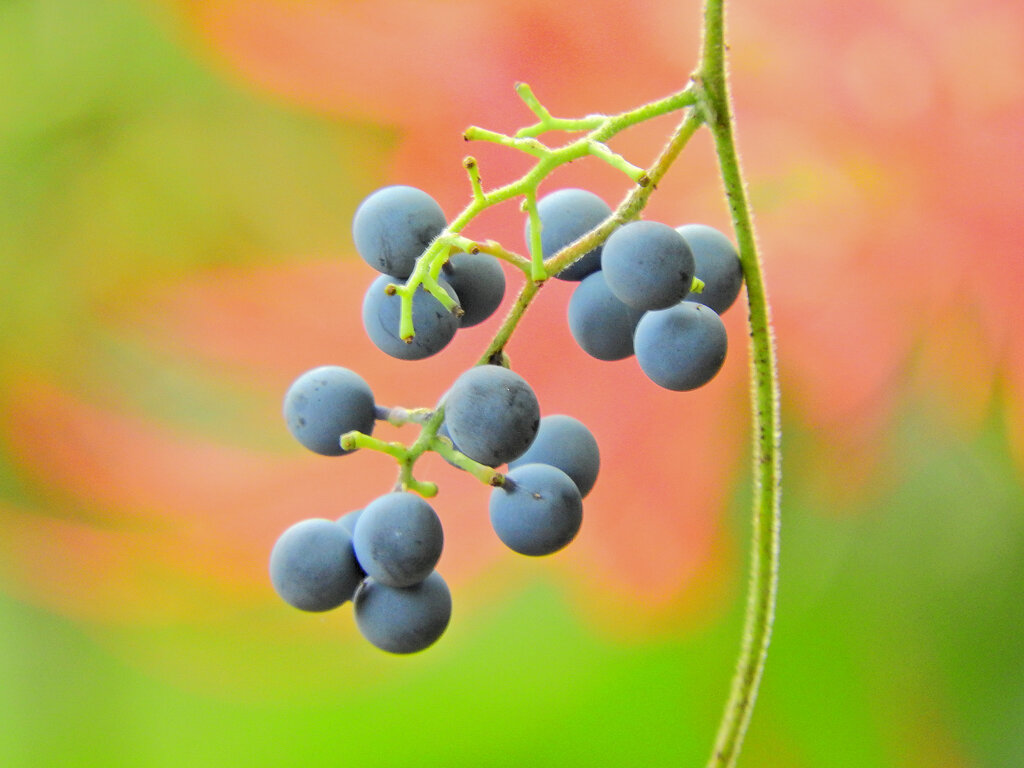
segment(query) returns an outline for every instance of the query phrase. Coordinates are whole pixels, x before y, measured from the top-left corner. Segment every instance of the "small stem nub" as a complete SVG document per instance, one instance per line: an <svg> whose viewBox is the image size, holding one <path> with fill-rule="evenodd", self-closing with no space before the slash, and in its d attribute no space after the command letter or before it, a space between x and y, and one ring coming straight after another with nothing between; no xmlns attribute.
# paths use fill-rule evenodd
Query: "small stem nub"
<svg viewBox="0 0 1024 768"><path fill-rule="evenodd" d="M529 85L524 82L516 82L515 87L516 93L526 105L537 117L543 123L547 122L551 120L551 113L544 107L540 103L533 93Z"/></svg>
<svg viewBox="0 0 1024 768"><path fill-rule="evenodd" d="M467 156L463 161L463 165L469 176L473 194L474 201L480 204L484 204L486 200L485 194L482 187L482 183L478 164L475 158L471 156Z"/></svg>

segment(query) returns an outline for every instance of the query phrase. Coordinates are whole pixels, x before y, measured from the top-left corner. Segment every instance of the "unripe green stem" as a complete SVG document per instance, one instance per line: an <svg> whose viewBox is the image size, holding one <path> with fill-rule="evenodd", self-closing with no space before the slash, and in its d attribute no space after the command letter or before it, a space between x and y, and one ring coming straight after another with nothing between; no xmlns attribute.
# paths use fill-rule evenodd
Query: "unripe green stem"
<svg viewBox="0 0 1024 768"><path fill-rule="evenodd" d="M550 113L539 101L535 96L527 83L523 82L519 82L515 84L515 91L527 106L539 119L542 123L546 123L552 120Z"/></svg>
<svg viewBox="0 0 1024 768"><path fill-rule="evenodd" d="M468 156L464 159L463 164L469 176L472 190L475 201L484 202L484 192L482 186L482 182L477 161L472 156Z"/></svg>
<svg viewBox="0 0 1024 768"><path fill-rule="evenodd" d="M506 249L494 240L488 240L482 243L477 243L471 242L466 252L479 253L485 253L506 261L518 268L529 278L531 273L532 262L520 255Z"/></svg>
<svg viewBox="0 0 1024 768"><path fill-rule="evenodd" d="M590 141L589 146L590 154L602 160L623 173L636 183L646 184L644 170L628 162L620 155L611 151L609 147L602 142L596 141Z"/></svg>
<svg viewBox="0 0 1024 768"><path fill-rule="evenodd" d="M361 449L368 449L388 454L402 462L406 459L408 452L406 446L397 442L387 442L358 431L352 431L342 434L339 441L342 449L349 451Z"/></svg>
<svg viewBox="0 0 1024 768"><path fill-rule="evenodd" d="M416 493L426 498L431 498L437 495L438 491L438 486L432 482L422 482L415 479L412 474L412 462L406 462L401 465L400 476L398 484L398 489Z"/></svg>
<svg viewBox="0 0 1024 768"><path fill-rule="evenodd" d="M494 469L476 461L456 450L450 440L443 437L435 436L430 445L431 450L435 451L452 464L469 473L485 484L493 486L499 486L504 485L505 479L503 474Z"/></svg>
<svg viewBox="0 0 1024 768"><path fill-rule="evenodd" d="M492 341L478 361L478 365L490 364L496 357L500 356L527 308L543 284L531 280L526 282L517 297L515 302Z"/></svg>
<svg viewBox="0 0 1024 768"><path fill-rule="evenodd" d="M486 141L522 151L539 158L549 157L553 151L533 137L519 138L509 136L475 126L471 126L464 132L464 138L468 141L479 140Z"/></svg>

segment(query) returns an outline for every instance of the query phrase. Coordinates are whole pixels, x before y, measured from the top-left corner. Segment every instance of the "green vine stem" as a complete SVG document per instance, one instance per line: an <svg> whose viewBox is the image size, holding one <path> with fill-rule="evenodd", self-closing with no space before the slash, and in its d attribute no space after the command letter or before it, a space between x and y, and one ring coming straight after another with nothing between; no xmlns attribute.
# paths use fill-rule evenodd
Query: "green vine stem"
<svg viewBox="0 0 1024 768"><path fill-rule="evenodd" d="M460 233L483 210L516 197L524 197L528 215L531 200L535 201L539 185L556 168L587 156L597 157L623 172L642 189L655 186L656 180L627 162L608 148L605 142L630 126L695 104L698 96L690 87L632 110L611 116L593 115L578 119L555 119L542 107L525 84L519 83L516 88L518 94L540 119L539 123L510 136L474 126L468 127L464 134L466 140L483 140L522 151L536 158L534 167L518 180L487 192L481 187L479 165L472 157L463 161L473 189L473 200L427 248L404 285L389 285L387 289L401 296L399 334L402 339L411 339L415 332L412 320L412 299L420 284L451 311L460 310L437 282L436 277L452 248L464 245L466 240ZM587 252L577 247L582 241L578 241L544 262L533 246L540 240L536 216L531 216L531 255L527 277L532 283L540 283L553 273L553 265L559 270ZM534 137L548 130L587 131L583 136L560 147L549 148ZM690 112L693 127L661 169L662 176L700 122L695 110ZM603 241L619 225L628 219L614 216L601 228L602 236L591 248ZM651 190L649 191L629 207L631 219L638 214ZM519 259L509 259L505 250L499 249L500 256L520 266ZM679 137L677 133L669 144L675 143Z"/></svg>
<svg viewBox="0 0 1024 768"><path fill-rule="evenodd" d="M709 768L729 768L736 763L752 713L764 667L774 619L778 580L781 489L781 430L778 375L768 300L747 196L734 139L725 61L724 0L706 0L701 64L693 78L701 95L700 108L712 133L746 283L751 354L751 398L754 489L752 511L752 542L748 596L741 648L730 693L708 764Z"/></svg>

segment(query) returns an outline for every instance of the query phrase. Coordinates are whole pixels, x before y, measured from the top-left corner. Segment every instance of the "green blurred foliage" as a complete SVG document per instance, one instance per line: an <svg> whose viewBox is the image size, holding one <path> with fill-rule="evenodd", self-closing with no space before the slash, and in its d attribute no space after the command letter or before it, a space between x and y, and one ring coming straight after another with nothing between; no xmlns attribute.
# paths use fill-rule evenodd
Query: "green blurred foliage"
<svg viewBox="0 0 1024 768"><path fill-rule="evenodd" d="M1021 586L1024 582L1024 495L1005 431L1004 404L994 398L991 416L979 434L959 434L933 414L949 404L927 399L907 402L880 452L888 465L878 488L848 493L850 501L825 507L816 479L800 473L804 452L814 450L814 436L790 424L783 565L777 632L772 648L762 704L783 720L810 765L848 766L1013 766L1024 760L1024 616Z"/></svg>
<svg viewBox="0 0 1024 768"><path fill-rule="evenodd" d="M280 259L284 253L299 256L335 254L348 237L347 224L337 212L351 210L392 141L381 128L346 125L293 111L227 81L185 47L198 43L159 5L106 0L85 4L68 0L13 0L0 6L0 262L0 279L7 299L0 303L0 328L5 344L0 372L17 362L55 367L81 361L75 352L102 316L139 302L138 293L202 268Z"/></svg>

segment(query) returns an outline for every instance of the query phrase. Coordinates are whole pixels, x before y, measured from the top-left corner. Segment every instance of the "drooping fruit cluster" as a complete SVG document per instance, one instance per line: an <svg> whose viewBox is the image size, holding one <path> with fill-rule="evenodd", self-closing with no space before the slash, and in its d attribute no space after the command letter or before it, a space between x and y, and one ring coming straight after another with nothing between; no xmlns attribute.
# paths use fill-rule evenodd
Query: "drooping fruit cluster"
<svg viewBox="0 0 1024 768"><path fill-rule="evenodd" d="M582 349L594 358L609 361L623 359L635 354L642 371L659 386L678 391L694 389L710 381L724 363L728 339L719 315L733 304L742 285L742 272L737 251L725 235L706 225L690 224L676 228L654 221L632 221L617 229L602 246L589 252L557 276L580 281L569 302L568 320L571 333ZM547 257L592 230L598 210L611 211L600 199L585 190L567 189L550 194L537 203L543 232L552 228L559 236L543 243ZM701 293L691 292L694 277L705 284Z"/></svg>
<svg viewBox="0 0 1024 768"><path fill-rule="evenodd" d="M319 518L299 521L281 535L270 554L270 582L287 603L305 611L327 611L352 600L357 628L373 645L393 653L413 653L435 643L449 623L452 605L450 590L435 569L442 552L444 536L441 521L427 500L406 490L395 490L334 521ZM516 552L534 556L553 554L576 537L582 521L582 499L596 482L600 458L595 438L581 422L563 414L541 418L537 397L523 377L499 365L473 367L459 376L442 400L443 420L436 420L433 447L458 467L493 468L511 462L508 474L489 472L491 521L498 538ZM408 342L399 338L400 297L384 289L412 273L416 257L445 226L439 206L425 193L408 187L387 187L369 196L356 213L353 230L359 252L370 265L389 270L372 283L363 304L364 327L380 349L401 359L414 360L436 353L449 342L456 328L484 321L499 306L504 293L504 273L492 257L458 252L444 265L447 278L437 281L462 309L461 321L420 286L411 301L415 336ZM356 432L370 439L376 420L393 418L394 411L377 405L369 385L357 374L339 366L321 366L296 378L284 398L284 417L290 431L306 448L326 456L348 455L355 447L343 447L342 436ZM420 412L418 420L428 430L436 411Z"/></svg>
<svg viewBox="0 0 1024 768"><path fill-rule="evenodd" d="M359 447L373 447L396 456L403 468L397 489L334 521L320 518L299 521L280 536L270 556L272 585L286 602L305 611L326 611L352 600L357 628L375 646L394 653L413 653L435 643L449 623L452 606L450 590L435 569L443 552L444 532L436 511L419 493L431 497L437 487L413 480L410 466L424 450L431 450L492 486L489 509L493 531L508 548L528 556L548 556L574 540L582 524L583 501L596 482L601 458L596 440L583 423L565 414L542 417L537 396L522 376L501 365L487 363L461 373L435 409L410 410L378 406L369 385L356 373L338 366L318 367L297 377L284 398L284 416L290 432L308 449L327 456L347 455ZM621 359L635 353L642 370L659 385L678 391L707 383L722 366L726 350L725 330L718 315L735 301L742 281L738 258L728 238L707 226L689 225L675 229L657 222L633 221L617 229L604 243L555 276L579 282L567 309L571 332L585 351L602 360ZM504 274L494 257L474 252L443 253L424 273L417 261L445 231L445 215L425 191L394 185L374 192L359 206L352 226L361 258L382 273L366 292L362 312L366 333L383 352L404 360L417 360L440 352L459 328L480 323L494 312L504 296ZM602 223L612 212L600 198L584 190L564 189L542 198L537 205L543 256L549 257ZM372 439L375 420L418 423L423 431L411 448L404 449ZM401 288L414 272L421 277L404 308ZM402 338L402 311L411 312L413 335ZM691 294L695 274L705 283L702 294ZM424 285L448 296L448 307ZM535 234L527 221L527 242Z"/></svg>

